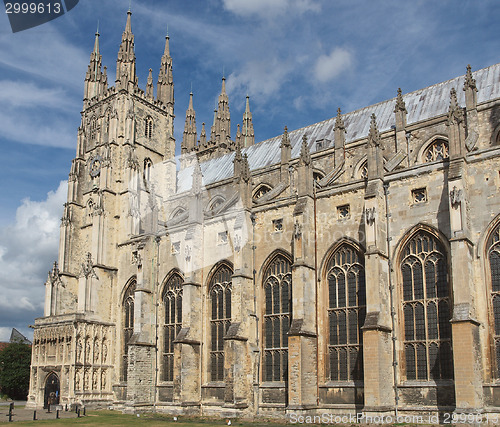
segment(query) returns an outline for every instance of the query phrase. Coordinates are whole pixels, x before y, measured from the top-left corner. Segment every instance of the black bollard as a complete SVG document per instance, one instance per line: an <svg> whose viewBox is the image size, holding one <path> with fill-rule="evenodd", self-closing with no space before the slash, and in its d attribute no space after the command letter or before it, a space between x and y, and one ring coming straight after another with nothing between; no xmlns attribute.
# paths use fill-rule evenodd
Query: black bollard
<svg viewBox="0 0 500 427"><path fill-rule="evenodd" d="M9 413L9 422L13 422L12 418L12 414L10 411Z"/></svg>
<svg viewBox="0 0 500 427"><path fill-rule="evenodd" d="M33 421L36 421L37 420L36 411L37 410L34 410L33 415Z"/></svg>
<svg viewBox="0 0 500 427"><path fill-rule="evenodd" d="M11 402L9 405L9 415L11 415L13 411L14 407L14 402Z"/></svg>
<svg viewBox="0 0 500 427"><path fill-rule="evenodd" d="M56 412L56 419L59 419L59 409L57 409Z"/></svg>
<svg viewBox="0 0 500 427"><path fill-rule="evenodd" d="M77 415L78 411L78 407L79 406L75 405L75 412Z"/></svg>
<svg viewBox="0 0 500 427"><path fill-rule="evenodd" d="M51 413L51 409L50 406L52 405L48 404L48 408L47 413Z"/></svg>
<svg viewBox="0 0 500 427"><path fill-rule="evenodd" d="M86 407L84 407L83 410L83 416L86 416Z"/></svg>
<svg viewBox="0 0 500 427"><path fill-rule="evenodd" d="M77 414L78 419L80 416L80 409L78 409Z"/></svg>
<svg viewBox="0 0 500 427"><path fill-rule="evenodd" d="M65 411L68 411L68 406L66 403L65 407Z"/></svg>

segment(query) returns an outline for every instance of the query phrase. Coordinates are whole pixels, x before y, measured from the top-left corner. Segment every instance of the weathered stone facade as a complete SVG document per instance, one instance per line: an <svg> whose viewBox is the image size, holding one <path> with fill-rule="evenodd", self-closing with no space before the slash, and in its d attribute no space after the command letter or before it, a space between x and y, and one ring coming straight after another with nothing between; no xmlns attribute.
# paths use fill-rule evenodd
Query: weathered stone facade
<svg viewBox="0 0 500 427"><path fill-rule="evenodd" d="M235 139L231 141L229 100L223 84L210 136L204 126L198 137L192 93L187 113L179 171L175 160L173 76L167 36L155 98L151 71L145 92L137 87L133 36L129 13L119 52L115 86L108 87L106 69L102 70L97 36L85 82L84 108L62 221L59 259L46 280L45 316L35 322L29 406L43 405L49 379L59 381L59 403L105 405L129 410L149 408L170 413L283 416L287 413L362 413L500 411L500 83L500 64L427 88L353 112L319 123L255 144L249 99Z"/></svg>

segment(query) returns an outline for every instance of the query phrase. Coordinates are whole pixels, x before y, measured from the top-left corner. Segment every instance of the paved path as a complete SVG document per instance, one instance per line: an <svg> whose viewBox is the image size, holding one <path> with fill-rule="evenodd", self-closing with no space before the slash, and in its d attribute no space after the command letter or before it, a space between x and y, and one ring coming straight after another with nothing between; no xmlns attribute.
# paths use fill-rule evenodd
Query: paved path
<svg viewBox="0 0 500 427"><path fill-rule="evenodd" d="M29 421L33 420L34 411L32 410L24 409L25 401L21 401L19 402L14 402L14 409L12 413L12 421ZM0 402L0 423L9 422L9 408L10 402ZM49 414L46 410L38 409L36 412L36 419L41 420L56 419L56 410L54 407ZM59 418L76 418L78 415L73 411L69 411L59 410ZM80 412L81 416L83 416L83 408ZM59 408L63 408L60 405Z"/></svg>

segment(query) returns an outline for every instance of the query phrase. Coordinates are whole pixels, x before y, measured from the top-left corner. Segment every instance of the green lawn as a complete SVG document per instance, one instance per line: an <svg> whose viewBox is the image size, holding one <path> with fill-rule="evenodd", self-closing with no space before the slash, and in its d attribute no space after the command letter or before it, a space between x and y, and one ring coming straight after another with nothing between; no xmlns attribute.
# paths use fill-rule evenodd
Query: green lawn
<svg viewBox="0 0 500 427"><path fill-rule="evenodd" d="M146 423L148 427L195 427L224 426L227 424L225 419L212 418L208 419L196 418L192 418L180 416L177 422L173 422L173 416L169 415L162 415L149 413L137 415L123 414L117 411L99 410L101 411L88 411L86 417L55 420L57 419L30 421L16 421L15 423L1 422L0 425L31 426L39 426L44 425L49 426L64 426L68 425L75 426L90 426L94 427L105 426L135 426L142 425ZM232 426L243 427L256 427L262 425L268 426L279 425L283 426L283 423L273 423L264 421L254 422L240 422L236 420L231 420Z"/></svg>

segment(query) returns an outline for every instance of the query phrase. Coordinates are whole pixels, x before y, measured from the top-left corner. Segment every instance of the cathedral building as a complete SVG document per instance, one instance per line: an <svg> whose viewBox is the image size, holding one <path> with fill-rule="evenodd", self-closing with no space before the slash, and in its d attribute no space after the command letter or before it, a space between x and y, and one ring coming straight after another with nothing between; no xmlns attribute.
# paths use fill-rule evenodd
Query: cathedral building
<svg viewBox="0 0 500 427"><path fill-rule="evenodd" d="M98 33L85 78L83 108L61 225L59 256L47 278L44 316L35 320L28 407L42 407L54 392L60 404L111 407L128 411L151 410L175 414L283 417L287 414L356 414L500 412L500 64L472 72L470 65L462 76L408 94L398 90L395 98L348 113L338 112L336 117L256 143L249 99L241 122L232 137L230 109L224 78L212 125L197 127L193 93L189 99L179 161L175 158L173 65L167 36L155 91L151 69L145 91L138 87L130 11L118 53L115 84L109 86L106 68L102 68Z"/></svg>

